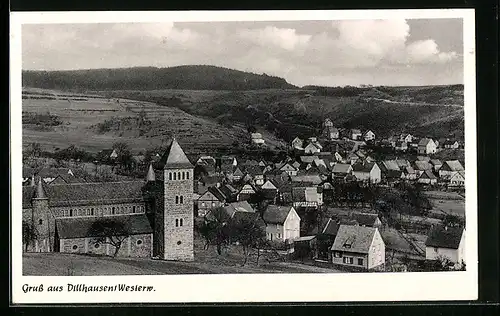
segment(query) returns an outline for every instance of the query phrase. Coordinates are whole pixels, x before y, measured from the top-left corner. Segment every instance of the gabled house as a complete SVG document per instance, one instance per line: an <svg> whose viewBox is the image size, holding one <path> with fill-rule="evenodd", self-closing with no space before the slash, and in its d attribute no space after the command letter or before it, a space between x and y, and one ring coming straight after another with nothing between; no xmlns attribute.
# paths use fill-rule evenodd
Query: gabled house
<svg viewBox="0 0 500 316"><path fill-rule="evenodd" d="M379 166L374 162L361 162L353 165L353 174L358 180L358 181L374 183L379 183L381 180L381 171Z"/></svg>
<svg viewBox="0 0 500 316"><path fill-rule="evenodd" d="M419 177L426 171L430 171L430 173L433 169L433 168L432 164L426 161L421 161L417 160L414 164L414 170L416 171L417 175L417 177Z"/></svg>
<svg viewBox="0 0 500 316"><path fill-rule="evenodd" d="M292 151L294 149L303 150L304 141L300 138L299 137L295 137L292 141L291 143L291 147Z"/></svg>
<svg viewBox="0 0 500 316"><path fill-rule="evenodd" d="M322 149L323 148L321 144L318 143L320 142L315 141L311 141L305 146L304 151L305 154L312 154L319 153Z"/></svg>
<svg viewBox="0 0 500 316"><path fill-rule="evenodd" d="M256 185L259 186L263 184L264 182L264 174L262 169L263 168L257 165L249 165L245 167L245 171L249 174Z"/></svg>
<svg viewBox="0 0 500 316"><path fill-rule="evenodd" d="M458 149L460 146L459 142L457 141L450 140L446 140L443 144L443 147L446 149Z"/></svg>
<svg viewBox="0 0 500 316"><path fill-rule="evenodd" d="M408 143L404 141L396 141L394 147L396 151L402 151L404 152L408 150Z"/></svg>
<svg viewBox="0 0 500 316"><path fill-rule="evenodd" d="M437 183L437 177L433 174L431 170L426 170L422 173L421 173L417 181L419 183L424 184L433 185Z"/></svg>
<svg viewBox="0 0 500 316"><path fill-rule="evenodd" d="M298 169L290 163L288 162L279 167L278 171L284 172L290 176L294 176L297 175Z"/></svg>
<svg viewBox="0 0 500 316"><path fill-rule="evenodd" d="M399 138L400 141L408 143L412 143L413 141L413 137L414 139L413 135L409 134L401 134Z"/></svg>
<svg viewBox="0 0 500 316"><path fill-rule="evenodd" d="M423 138L419 141L418 145L418 149L417 150L418 154L423 154L427 155L429 154L433 154L437 152L437 146L435 142L432 139L428 138Z"/></svg>
<svg viewBox="0 0 500 316"><path fill-rule="evenodd" d="M439 170L439 176L441 177L450 176L457 172L462 171L464 171L464 168L461 163L457 160L454 160L450 161L445 161Z"/></svg>
<svg viewBox="0 0 500 316"><path fill-rule="evenodd" d="M345 225L340 225L338 231L331 249L333 253L332 258L333 263L340 266L355 267L364 270L369 270L383 268L385 265L385 244L378 229L373 227L369 227Z"/></svg>
<svg viewBox="0 0 500 316"><path fill-rule="evenodd" d="M465 185L465 171L458 171L451 174L447 174L440 177L440 182L441 182L449 187L464 187Z"/></svg>
<svg viewBox="0 0 500 316"><path fill-rule="evenodd" d="M438 226L431 229L425 243L426 249L426 260L435 260L445 258L458 265L466 261L465 252L465 228L457 227Z"/></svg>
<svg viewBox="0 0 500 316"><path fill-rule="evenodd" d="M364 137L363 137L365 141L371 141L375 140L375 134L370 130L368 130L364 135Z"/></svg>
<svg viewBox="0 0 500 316"><path fill-rule="evenodd" d="M430 162L432 164L434 172L438 172L439 171L443 164L439 159L431 159Z"/></svg>
<svg viewBox="0 0 500 316"><path fill-rule="evenodd" d="M350 138L353 140L360 140L362 136L362 134L360 130L358 129L351 129L350 132Z"/></svg>
<svg viewBox="0 0 500 316"><path fill-rule="evenodd" d="M266 239L272 241L274 240L279 241L294 240L296 238L300 237L300 222L301 220L294 207L288 206L269 205L263 214L263 219L266 226Z"/></svg>
<svg viewBox="0 0 500 316"><path fill-rule="evenodd" d="M347 176L351 174L353 169L351 164L346 164L338 163L333 166L332 171L332 178L333 178L335 182L345 182Z"/></svg>
<svg viewBox="0 0 500 316"><path fill-rule="evenodd" d="M238 190L235 189L232 185L228 184L224 184L220 186L219 189L224 195L226 199L224 200L227 202L232 203L230 202L235 202L237 198Z"/></svg>
<svg viewBox="0 0 500 316"><path fill-rule="evenodd" d="M246 201L238 201L240 202L236 202L225 204L223 207L226 212L229 215L230 219L234 217L236 213L256 213L255 211L250 204Z"/></svg>
<svg viewBox="0 0 500 316"><path fill-rule="evenodd" d="M251 133L251 142L254 144L259 145L263 145L265 144L265 140L263 138L261 133Z"/></svg>
<svg viewBox="0 0 500 316"><path fill-rule="evenodd" d="M402 170L402 179L409 180L416 180L417 178L417 174L415 170L409 164L407 167L403 167Z"/></svg>
<svg viewBox="0 0 500 316"><path fill-rule="evenodd" d="M310 168L307 170L299 170L299 171L296 176L292 176L291 178L292 182L308 182L316 184L320 184L323 180L319 171L317 168Z"/></svg>
<svg viewBox="0 0 500 316"><path fill-rule="evenodd" d="M245 174L244 174L241 169L242 168L236 167L233 172L232 175L232 180L235 181L239 181L243 178Z"/></svg>
<svg viewBox="0 0 500 316"><path fill-rule="evenodd" d="M207 191L201 195L198 199L198 216L205 216L210 209L224 205L226 201L226 197L220 189L216 187L209 187Z"/></svg>
<svg viewBox="0 0 500 316"><path fill-rule="evenodd" d="M237 195L237 201L244 201L246 200L256 193L256 190L254 186L249 183L246 183L239 191Z"/></svg>

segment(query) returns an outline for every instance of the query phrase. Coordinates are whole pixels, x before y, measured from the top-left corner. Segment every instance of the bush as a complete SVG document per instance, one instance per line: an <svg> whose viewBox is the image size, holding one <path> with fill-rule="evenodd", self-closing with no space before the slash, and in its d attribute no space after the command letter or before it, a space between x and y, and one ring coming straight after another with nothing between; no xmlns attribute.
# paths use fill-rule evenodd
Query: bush
<svg viewBox="0 0 500 316"><path fill-rule="evenodd" d="M62 124L63 123L61 119L56 115L53 115L48 112L44 114L42 114L27 112L29 113L23 113L22 122L24 124L31 124L45 126L57 126Z"/></svg>

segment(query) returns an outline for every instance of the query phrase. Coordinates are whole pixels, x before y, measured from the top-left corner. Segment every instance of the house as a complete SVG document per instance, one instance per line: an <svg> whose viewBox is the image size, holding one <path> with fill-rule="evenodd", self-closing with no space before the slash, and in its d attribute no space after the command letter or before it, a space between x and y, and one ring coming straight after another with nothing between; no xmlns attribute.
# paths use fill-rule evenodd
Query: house
<svg viewBox="0 0 500 316"><path fill-rule="evenodd" d="M421 173L417 181L419 183L424 184L433 185L437 183L437 177L433 174L431 170L426 170L422 173Z"/></svg>
<svg viewBox="0 0 500 316"><path fill-rule="evenodd" d="M241 188L237 195L237 201L242 201L246 200L256 193L256 188L255 190L254 186L249 183L247 183Z"/></svg>
<svg viewBox="0 0 500 316"><path fill-rule="evenodd" d="M319 156L315 155L311 155L309 156L301 156L299 157L301 164L311 164L314 160L319 159Z"/></svg>
<svg viewBox="0 0 500 316"><path fill-rule="evenodd" d="M235 202L224 205L223 207L226 212L229 216L231 218L233 218L236 213L255 213L255 211L247 201L238 201L240 202Z"/></svg>
<svg viewBox="0 0 500 316"><path fill-rule="evenodd" d="M115 160L118 156L118 153L116 149L113 149L113 150L109 156L109 157L111 160Z"/></svg>
<svg viewBox="0 0 500 316"><path fill-rule="evenodd" d="M408 150L408 143L404 141L396 141L394 147L396 151L403 151L403 152Z"/></svg>
<svg viewBox="0 0 500 316"><path fill-rule="evenodd" d="M227 202L235 202L237 198L238 190L235 189L232 185L228 184L224 184L219 187L219 190L224 194L226 203Z"/></svg>
<svg viewBox="0 0 500 316"><path fill-rule="evenodd" d="M210 156L200 156L198 160L196 162L197 165L216 165L216 161L214 157Z"/></svg>
<svg viewBox="0 0 500 316"><path fill-rule="evenodd" d="M364 140L367 141L373 141L375 138L375 134L370 130L368 130L364 135Z"/></svg>
<svg viewBox="0 0 500 316"><path fill-rule="evenodd" d="M437 152L437 146L435 142L432 139L428 138L423 138L419 141L418 145L418 149L417 150L418 154L424 154L428 155L429 154L433 154Z"/></svg>
<svg viewBox="0 0 500 316"><path fill-rule="evenodd" d="M461 163L457 160L453 160L451 161L445 161L444 163L439 170L439 176L442 177L450 176L457 172L462 171L464 171L464 168Z"/></svg>
<svg viewBox="0 0 500 316"><path fill-rule="evenodd" d="M303 146L304 142L301 138L297 137L296 137L292 140L291 144L291 148L292 150L294 149L303 150Z"/></svg>
<svg viewBox="0 0 500 316"><path fill-rule="evenodd" d="M332 262L340 266L353 267L364 270L380 269L385 267L385 244L377 227L371 227L344 225L340 225L333 244L331 248L332 253Z"/></svg>
<svg viewBox="0 0 500 316"><path fill-rule="evenodd" d="M312 154L319 153L323 148L321 144L314 138L314 140L309 141L308 145L304 148L304 153L307 154Z"/></svg>
<svg viewBox="0 0 500 316"><path fill-rule="evenodd" d="M216 187L209 187L208 190L199 197L197 205L198 207L198 216L205 216L210 209L221 206L226 202L226 197L220 189Z"/></svg>
<svg viewBox="0 0 500 316"><path fill-rule="evenodd" d="M68 168L43 168L40 170L36 170L32 168L23 167L22 172L23 180L23 184L27 184L34 181L34 177L38 177L42 178L45 183L49 183L56 179L59 176L63 177L66 183L73 183L76 181L72 181L71 178L76 178L72 170ZM81 178L79 182L85 182Z"/></svg>
<svg viewBox="0 0 500 316"><path fill-rule="evenodd" d="M263 171L261 167L257 165L248 165L244 168L246 172L246 173L250 175L252 179L257 186L261 186L264 182L264 175Z"/></svg>
<svg viewBox="0 0 500 316"><path fill-rule="evenodd" d="M355 220L358 224L359 226L372 227L380 228L382 225L382 223L377 214L371 213L362 213L354 212L352 213L351 214L351 218Z"/></svg>
<svg viewBox="0 0 500 316"><path fill-rule="evenodd" d="M417 179L417 174L413 168L414 167L408 166L402 168L402 179L409 180L413 180Z"/></svg>
<svg viewBox="0 0 500 316"><path fill-rule="evenodd" d="M331 140L340 138L339 137L339 129L334 127L329 127L324 129L324 135L327 139Z"/></svg>
<svg viewBox="0 0 500 316"><path fill-rule="evenodd" d="M447 184L448 187L461 187L465 186L465 171L457 171L456 173L443 175L440 179L442 183Z"/></svg>
<svg viewBox="0 0 500 316"><path fill-rule="evenodd" d="M265 144L265 140L262 138L262 134L260 133L251 133L251 141L252 143L257 145L261 145Z"/></svg>
<svg viewBox="0 0 500 316"><path fill-rule="evenodd" d="M409 134L401 134L399 138L399 139L401 142L412 143L413 141L413 137L414 139L413 135Z"/></svg>
<svg viewBox="0 0 500 316"><path fill-rule="evenodd" d="M288 206L269 205L263 214L263 219L265 223L266 238L271 241L275 240L280 241L292 240L300 237L300 222L301 220L294 207Z"/></svg>
<svg viewBox="0 0 500 316"><path fill-rule="evenodd" d="M419 177L426 171L432 171L433 169L433 167L431 163L426 161L420 161L418 160L414 162L414 170L416 171L417 175L417 177Z"/></svg>
<svg viewBox="0 0 500 316"><path fill-rule="evenodd" d="M443 164L439 159L431 159L430 162L432 164L434 172L438 172L439 171Z"/></svg>
<svg viewBox="0 0 500 316"><path fill-rule="evenodd" d="M457 265L458 265L466 261L465 252L465 229L460 227L437 226L430 231L425 243L426 249L426 260L434 260L442 258L446 258Z"/></svg>
<svg viewBox="0 0 500 316"><path fill-rule="evenodd" d="M245 175L242 171L241 168L237 167L236 167L233 172L232 175L232 179L233 181L237 181L241 180L244 176Z"/></svg>
<svg viewBox="0 0 500 316"><path fill-rule="evenodd" d="M353 140L360 140L362 136L362 134L360 130L358 129L351 129L350 132L350 138Z"/></svg>
<svg viewBox="0 0 500 316"><path fill-rule="evenodd" d="M299 171L296 176L292 176L291 178L292 182L308 182L316 184L320 184L323 180L317 168L310 168L307 170L299 170Z"/></svg>
<svg viewBox="0 0 500 316"><path fill-rule="evenodd" d="M280 166L278 170L282 172L284 172L290 176L296 176L298 171L298 169L290 163L286 163L281 166Z"/></svg>
<svg viewBox="0 0 500 316"><path fill-rule="evenodd" d="M381 180L381 170L377 163L373 162L360 162L362 163L357 163L353 165L353 169L352 173L359 181L375 183L379 183Z"/></svg>
<svg viewBox="0 0 500 316"><path fill-rule="evenodd" d="M446 149L458 149L460 146L459 142L457 141L450 140L446 140L443 144L443 147Z"/></svg>
<svg viewBox="0 0 500 316"><path fill-rule="evenodd" d="M341 182L345 182L347 176L351 174L353 169L351 164L347 164L337 163L333 166L332 171L332 178L336 181Z"/></svg>
<svg viewBox="0 0 500 316"><path fill-rule="evenodd" d="M62 184L81 183L86 182L83 178L76 177L69 174L58 174L51 182L45 182L51 185L60 184Z"/></svg>
<svg viewBox="0 0 500 316"><path fill-rule="evenodd" d="M266 182L261 186L261 190L266 199L273 200L274 200L278 193L278 189L274 181L270 180L266 180Z"/></svg>

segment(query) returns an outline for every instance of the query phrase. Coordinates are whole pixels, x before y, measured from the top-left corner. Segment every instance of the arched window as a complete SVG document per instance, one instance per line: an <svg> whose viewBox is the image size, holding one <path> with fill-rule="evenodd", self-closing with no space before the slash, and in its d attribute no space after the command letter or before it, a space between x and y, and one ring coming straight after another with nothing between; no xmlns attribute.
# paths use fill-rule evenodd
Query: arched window
<svg viewBox="0 0 500 316"><path fill-rule="evenodd" d="M175 196L175 203L178 204L179 202L179 196Z"/></svg>
<svg viewBox="0 0 500 316"><path fill-rule="evenodd" d="M115 212L115 207L112 207L112 213L114 216Z"/></svg>
<svg viewBox="0 0 500 316"><path fill-rule="evenodd" d="M180 196L180 204L183 204L183 196ZM182 225L181 224L181 226L182 226Z"/></svg>
<svg viewBox="0 0 500 316"><path fill-rule="evenodd" d="M132 208L132 212L135 213L136 211L136 206L133 206Z"/></svg>
<svg viewBox="0 0 500 316"><path fill-rule="evenodd" d="M173 176L173 180L176 180L176 174L174 171Z"/></svg>
<svg viewBox="0 0 500 316"><path fill-rule="evenodd" d="M169 180L172 180L172 174L173 173L169 172Z"/></svg>
<svg viewBox="0 0 500 316"><path fill-rule="evenodd" d="M41 219L39 219L39 225L42 225L43 224L43 220Z"/></svg>
<svg viewBox="0 0 500 316"><path fill-rule="evenodd" d="M94 208L91 208L90 215L92 215L93 217L94 213Z"/></svg>
<svg viewBox="0 0 500 316"><path fill-rule="evenodd" d="M177 219L175 219L175 226L178 227L179 225L179 220Z"/></svg>
<svg viewBox="0 0 500 316"><path fill-rule="evenodd" d="M181 217L180 222L180 226L183 226L183 220Z"/></svg>
<svg viewBox="0 0 500 316"><path fill-rule="evenodd" d="M181 180L181 172L178 172L178 180Z"/></svg>
<svg viewBox="0 0 500 316"><path fill-rule="evenodd" d="M189 174L191 173L187 172L186 173L186 179L189 179Z"/></svg>
<svg viewBox="0 0 500 316"><path fill-rule="evenodd" d="M73 209L70 209L69 212L69 216L73 216Z"/></svg>

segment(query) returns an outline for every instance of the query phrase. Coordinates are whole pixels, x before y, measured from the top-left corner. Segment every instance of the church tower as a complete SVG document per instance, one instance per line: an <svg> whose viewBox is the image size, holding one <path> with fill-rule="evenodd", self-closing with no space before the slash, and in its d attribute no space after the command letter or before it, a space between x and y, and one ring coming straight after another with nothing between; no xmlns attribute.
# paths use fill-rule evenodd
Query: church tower
<svg viewBox="0 0 500 316"><path fill-rule="evenodd" d="M32 205L32 215L31 213L32 226L36 233L36 236L34 242L34 252L49 252L52 250L53 238L51 223L52 219L49 206L49 201L43 186L43 180L40 178L35 188L33 197L31 201Z"/></svg>
<svg viewBox="0 0 500 316"><path fill-rule="evenodd" d="M164 167L164 208L162 221L155 226L163 232L158 237L160 238L159 253L162 259L167 260L190 261L194 260L193 240L194 236L193 188L193 177L194 167L188 159L176 139L174 138L171 143L165 154L166 159Z"/></svg>

